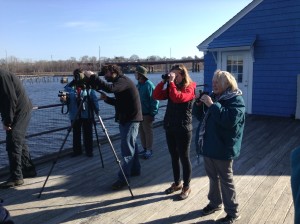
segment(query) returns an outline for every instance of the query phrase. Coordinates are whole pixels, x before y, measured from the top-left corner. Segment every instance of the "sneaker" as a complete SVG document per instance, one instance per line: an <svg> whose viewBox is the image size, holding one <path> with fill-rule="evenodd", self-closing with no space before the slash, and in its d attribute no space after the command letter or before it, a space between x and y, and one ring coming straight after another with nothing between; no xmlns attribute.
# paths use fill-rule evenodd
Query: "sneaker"
<svg viewBox="0 0 300 224"><path fill-rule="evenodd" d="M165 190L165 193L168 194L175 193L173 192L178 191L182 189L183 185L181 184L176 185L174 182L169 188Z"/></svg>
<svg viewBox="0 0 300 224"><path fill-rule="evenodd" d="M232 216L228 215L225 217L220 219L218 222L224 224L231 224L240 219L242 217L240 216Z"/></svg>
<svg viewBox="0 0 300 224"><path fill-rule="evenodd" d="M153 155L152 150L146 150L146 152L144 154L144 158L145 160L149 159L152 155L152 153Z"/></svg>
<svg viewBox="0 0 300 224"><path fill-rule="evenodd" d="M179 196L180 199L183 200L187 198L188 198L188 197L191 192L191 188L188 186L187 187L183 187L182 190L182 191Z"/></svg>
<svg viewBox="0 0 300 224"><path fill-rule="evenodd" d="M144 154L145 154L147 150L145 148L144 150L139 152L138 155L140 156L144 156Z"/></svg>
<svg viewBox="0 0 300 224"><path fill-rule="evenodd" d="M128 185L127 184L127 183L123 181L119 180L116 181L116 182L112 184L112 190L119 190Z"/></svg>
<svg viewBox="0 0 300 224"><path fill-rule="evenodd" d="M13 187L23 185L21 184L25 184L24 183L23 179L16 180L10 179L9 179L5 182L0 184L0 188L5 189Z"/></svg>
<svg viewBox="0 0 300 224"><path fill-rule="evenodd" d="M220 210L221 210L221 207L217 207L215 208L208 204L207 206L202 209L202 214L204 215L208 215Z"/></svg>

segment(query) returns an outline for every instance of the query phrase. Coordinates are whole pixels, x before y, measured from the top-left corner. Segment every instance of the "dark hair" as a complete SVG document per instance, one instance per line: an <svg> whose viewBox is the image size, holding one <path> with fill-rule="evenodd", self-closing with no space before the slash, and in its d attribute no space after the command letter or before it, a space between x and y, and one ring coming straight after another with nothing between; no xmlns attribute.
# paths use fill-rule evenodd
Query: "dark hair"
<svg viewBox="0 0 300 224"><path fill-rule="evenodd" d="M119 66L115 65L114 65L108 64L110 65L104 65L101 70L101 72L100 72L103 77L108 71L112 73L116 73L118 76L123 74L122 73L122 72Z"/></svg>
<svg viewBox="0 0 300 224"><path fill-rule="evenodd" d="M78 75L84 71L80 68L78 68L74 70L73 73L74 78L76 76L80 76Z"/></svg>

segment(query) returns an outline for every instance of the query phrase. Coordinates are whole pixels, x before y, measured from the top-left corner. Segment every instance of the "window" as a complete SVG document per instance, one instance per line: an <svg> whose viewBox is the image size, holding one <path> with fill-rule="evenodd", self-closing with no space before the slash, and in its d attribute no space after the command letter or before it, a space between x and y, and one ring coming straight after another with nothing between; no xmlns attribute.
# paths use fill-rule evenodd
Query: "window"
<svg viewBox="0 0 300 224"><path fill-rule="evenodd" d="M243 81L243 57L240 55L229 56L231 55L227 56L227 71L234 75L238 83L242 83Z"/></svg>

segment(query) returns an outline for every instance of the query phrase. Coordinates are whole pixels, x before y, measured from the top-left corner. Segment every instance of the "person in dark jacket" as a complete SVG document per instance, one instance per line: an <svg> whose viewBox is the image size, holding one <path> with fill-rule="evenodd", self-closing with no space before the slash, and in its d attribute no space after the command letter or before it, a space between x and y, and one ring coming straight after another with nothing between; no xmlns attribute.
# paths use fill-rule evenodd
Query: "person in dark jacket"
<svg viewBox="0 0 300 224"><path fill-rule="evenodd" d="M244 128L245 122L245 105L243 99L241 90L239 90L235 77L227 71L217 70L214 74L212 81L213 92L211 96L205 94L201 96L198 106L202 107L200 117L202 117L199 130L199 136L196 138L198 142L200 155L203 155L205 169L210 181L209 193L208 194L209 204L201 210L204 216L212 213L221 209L223 204L227 216L219 220L220 223L232 223L240 218L238 209L238 205L233 177L233 160L239 156Z"/></svg>
<svg viewBox="0 0 300 224"><path fill-rule="evenodd" d="M140 99L138 91L133 81L122 73L120 69L117 65L104 65L101 70L101 74L105 75L106 82L100 78L96 79L89 70L84 73L90 79L90 83L93 88L102 90L108 93L114 93L115 97L108 96L104 93L101 94L101 98L107 103L115 107L115 121L119 123L119 127L121 139L121 152L123 159L122 168L127 180L132 176L139 176L141 172L141 168L138 155L138 149L136 141L138 135L139 125L143 118L142 113ZM112 188L114 190L118 190L127 185L127 184L125 179L120 169L117 181L113 183Z"/></svg>
<svg viewBox="0 0 300 224"><path fill-rule="evenodd" d="M185 66L181 64L172 66L170 73L154 88L153 98L159 100L168 100L167 106L164 118L164 126L168 148L171 156L174 182L169 188L164 191L167 195L179 190L182 190L179 196L180 199L186 199L189 195L191 191L190 184L192 169L190 159L190 147L192 136L192 107L195 96L196 83L192 81ZM180 162L181 162L183 173L183 186L180 180L181 177L180 172ZM167 84L167 88L163 87Z"/></svg>
<svg viewBox="0 0 300 224"><path fill-rule="evenodd" d="M68 95L64 96L60 98L68 107L70 121L73 123L73 151L72 158L77 156L82 155L81 128L83 132L83 139L85 152L87 157L93 157L93 132L94 114L98 115L99 108L97 96L95 90L89 88L86 84L84 80L84 74L82 69L75 69L73 72L74 79L68 84L64 88ZM82 104L81 108L78 107ZM80 112L77 110L80 109Z"/></svg>
<svg viewBox="0 0 300 224"><path fill-rule="evenodd" d="M141 156L145 159L149 159L153 153L152 144L153 146L153 122L156 114L158 113L159 101L152 98L154 88L155 88L154 84L148 79L147 74L147 69L142 66L136 66L135 77L138 82L136 85L140 96L141 104L142 108L143 120L140 124L139 130L139 134L141 142L143 149L139 154Z"/></svg>
<svg viewBox="0 0 300 224"><path fill-rule="evenodd" d="M300 223L300 162L299 164L300 158L300 147L298 147L292 151L290 155L291 167L291 186L293 199L294 205L294 213L295 211L294 218L294 222L295 224Z"/></svg>
<svg viewBox="0 0 300 224"><path fill-rule="evenodd" d="M6 148L8 155L10 170L10 176L8 180L0 185L1 188L9 188L24 184L23 178L34 177L37 175L34 164L31 159L25 139L26 131L31 117L32 105L19 78L14 74L4 70L0 69L0 111L4 130L6 131Z"/></svg>

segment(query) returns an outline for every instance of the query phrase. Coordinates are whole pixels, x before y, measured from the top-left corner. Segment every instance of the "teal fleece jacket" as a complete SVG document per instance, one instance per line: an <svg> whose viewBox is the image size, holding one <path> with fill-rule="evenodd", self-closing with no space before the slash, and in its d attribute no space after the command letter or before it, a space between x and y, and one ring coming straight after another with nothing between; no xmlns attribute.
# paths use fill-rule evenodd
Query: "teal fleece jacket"
<svg viewBox="0 0 300 224"><path fill-rule="evenodd" d="M208 117L206 121L204 139L203 146L199 153L204 156L209 157L214 159L225 160L230 160L234 159L238 157L240 153L241 145L243 134L245 122L245 105L242 96L236 96L232 98L227 100L223 100L216 102L211 106L207 112L208 113Z"/></svg>

